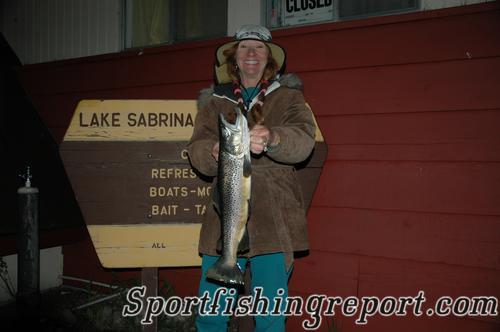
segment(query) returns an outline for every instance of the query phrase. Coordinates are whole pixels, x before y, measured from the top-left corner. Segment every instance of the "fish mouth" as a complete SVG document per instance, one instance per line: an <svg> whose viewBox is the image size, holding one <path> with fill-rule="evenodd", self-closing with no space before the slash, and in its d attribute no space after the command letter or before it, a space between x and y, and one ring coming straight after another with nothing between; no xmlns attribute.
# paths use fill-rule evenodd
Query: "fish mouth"
<svg viewBox="0 0 500 332"><path fill-rule="evenodd" d="M243 123L241 110L239 108L235 108L236 118L236 120L234 124L231 123L227 121L222 113L220 113L220 118L224 126L228 129L233 132L241 131Z"/></svg>

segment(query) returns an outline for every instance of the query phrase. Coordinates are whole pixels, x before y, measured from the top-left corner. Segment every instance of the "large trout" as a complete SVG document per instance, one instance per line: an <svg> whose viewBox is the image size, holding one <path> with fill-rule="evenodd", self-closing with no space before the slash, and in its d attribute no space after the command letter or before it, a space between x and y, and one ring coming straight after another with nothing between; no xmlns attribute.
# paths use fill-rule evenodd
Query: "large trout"
<svg viewBox="0 0 500 332"><path fill-rule="evenodd" d="M217 189L214 193L214 202L218 210L221 221L222 231L222 256L207 270L206 278L227 284L236 285L244 285L243 273L237 263L237 254L239 245L245 235L246 240L242 242L247 242L246 225L249 217L250 209L251 177L250 138L249 130L246 118L242 114L239 108L235 108L236 118L235 124L228 123L222 114L219 115L219 148Z"/></svg>

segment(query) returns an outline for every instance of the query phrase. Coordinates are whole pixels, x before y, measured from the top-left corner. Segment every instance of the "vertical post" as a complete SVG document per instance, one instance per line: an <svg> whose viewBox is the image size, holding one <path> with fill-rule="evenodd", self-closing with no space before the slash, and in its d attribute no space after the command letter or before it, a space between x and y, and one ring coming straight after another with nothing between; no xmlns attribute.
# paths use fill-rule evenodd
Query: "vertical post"
<svg viewBox="0 0 500 332"><path fill-rule="evenodd" d="M143 268L141 271L142 286L146 286L146 292L145 297L147 298L153 296L158 296L158 267L152 268ZM153 322L149 325L143 325L142 332L157 332L157 316L152 317Z"/></svg>
<svg viewBox="0 0 500 332"><path fill-rule="evenodd" d="M19 213L20 217L17 240L18 252L18 277L16 303L19 311L18 314L22 317L34 318L38 313L40 298L39 286L40 272L40 265L39 258L40 254L39 247L39 231L38 208L38 189L31 187L31 176L29 166L26 175L22 176L26 179L25 186L18 189Z"/></svg>

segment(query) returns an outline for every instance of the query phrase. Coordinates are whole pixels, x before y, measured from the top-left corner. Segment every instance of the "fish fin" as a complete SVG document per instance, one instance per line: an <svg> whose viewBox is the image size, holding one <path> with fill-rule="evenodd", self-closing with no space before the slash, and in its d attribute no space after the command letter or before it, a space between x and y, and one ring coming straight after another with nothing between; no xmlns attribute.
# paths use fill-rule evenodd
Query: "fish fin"
<svg viewBox="0 0 500 332"><path fill-rule="evenodd" d="M223 246L222 239L222 235L221 235L218 240L217 242L216 249L217 253L221 253L222 251Z"/></svg>
<svg viewBox="0 0 500 332"><path fill-rule="evenodd" d="M220 218L221 219L222 219L221 215L220 204L220 195L217 185L214 190L212 192L212 202L215 209ZM219 239L218 239L216 247L216 250L219 254L222 250L223 245L222 242L222 235L223 233L222 224L221 222L221 227Z"/></svg>
<svg viewBox="0 0 500 332"><path fill-rule="evenodd" d="M247 201L248 206L247 204L248 208L247 221L248 223L249 218L250 220L251 212L251 201L249 198Z"/></svg>
<svg viewBox="0 0 500 332"><path fill-rule="evenodd" d="M243 170L243 176L247 178L251 176L251 158L249 153L244 155Z"/></svg>
<svg viewBox="0 0 500 332"><path fill-rule="evenodd" d="M232 265L227 263L221 256L207 271L205 276L208 279L225 284L232 285L239 285L244 286L244 277L243 273L237 264Z"/></svg>
<svg viewBox="0 0 500 332"><path fill-rule="evenodd" d="M219 216L220 220L221 220L222 220L222 212L220 208L220 201L221 201L218 187L216 186L214 190L212 192L212 203L214 206L215 210ZM219 238L217 241L217 245L215 249L218 253L222 252L222 235L224 232L222 228L222 221L221 221L220 228L220 233Z"/></svg>
<svg viewBox="0 0 500 332"><path fill-rule="evenodd" d="M214 190L212 192L212 202L214 207L219 215L221 214L220 205L220 195L217 185Z"/></svg>
<svg viewBox="0 0 500 332"><path fill-rule="evenodd" d="M238 253L245 253L249 251L250 247L250 241L248 232L248 228L245 226L243 235L242 236L239 243L238 248ZM251 214L251 207L250 200L247 200L248 212L247 219L247 223L249 219Z"/></svg>
<svg viewBox="0 0 500 332"><path fill-rule="evenodd" d="M238 253L241 254L245 253L249 251L249 236L247 228L245 226L244 232L238 246Z"/></svg>

